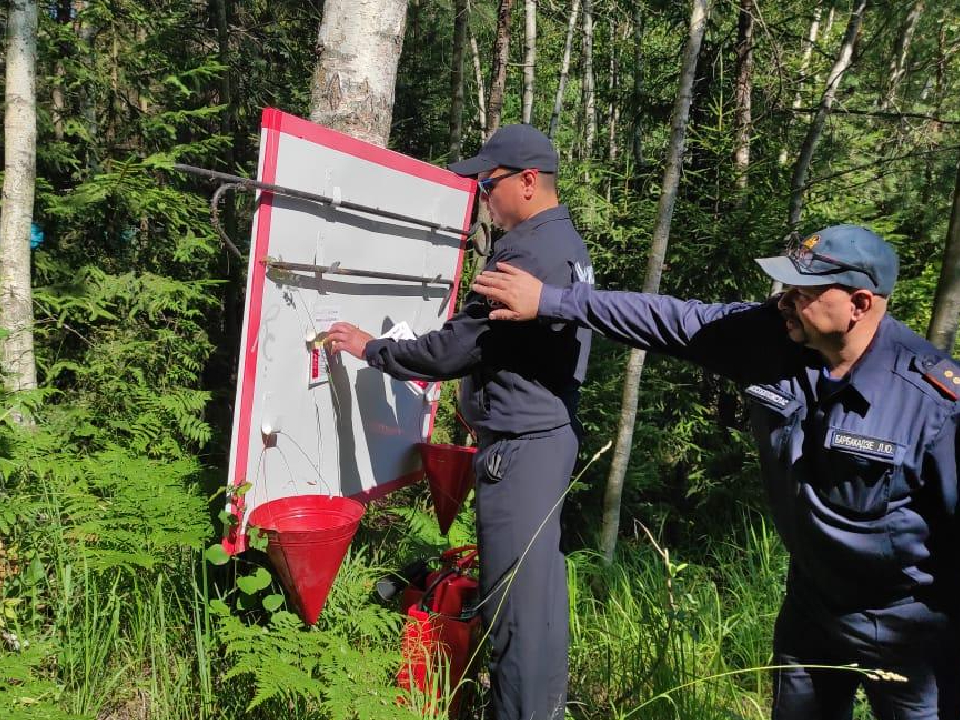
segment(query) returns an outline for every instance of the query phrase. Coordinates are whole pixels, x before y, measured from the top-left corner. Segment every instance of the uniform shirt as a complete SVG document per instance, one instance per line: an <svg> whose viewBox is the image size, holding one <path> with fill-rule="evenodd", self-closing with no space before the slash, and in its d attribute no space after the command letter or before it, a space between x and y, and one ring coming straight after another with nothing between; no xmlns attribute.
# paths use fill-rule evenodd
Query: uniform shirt
<svg viewBox="0 0 960 720"><path fill-rule="evenodd" d="M933 368L949 364L948 377L960 371L944 353L891 317L884 316L868 349L841 382L822 381L823 356L790 340L774 300L763 304L707 304L650 294L604 292L578 286L566 291L544 287L539 310L542 317L573 321L631 345L690 360L744 385L753 429L758 442L762 476L771 501L775 523L791 555L791 588L831 611L882 606L912 597L955 603L960 554L957 550L957 455L959 403L931 382Z"/></svg>
<svg viewBox="0 0 960 720"><path fill-rule="evenodd" d="M584 378L590 347L590 331L567 324L495 322L489 320L490 306L484 297L472 291L465 299L462 310L441 327L414 340L374 340L367 344L365 357L370 365L400 379L449 379L461 377L461 409L467 422L482 433L515 435L552 429L574 422L580 386ZM510 262L552 285L569 288L574 282L592 281L592 269L584 242L572 224L566 206L546 210L519 224L497 241L484 269L494 269L498 261Z"/></svg>

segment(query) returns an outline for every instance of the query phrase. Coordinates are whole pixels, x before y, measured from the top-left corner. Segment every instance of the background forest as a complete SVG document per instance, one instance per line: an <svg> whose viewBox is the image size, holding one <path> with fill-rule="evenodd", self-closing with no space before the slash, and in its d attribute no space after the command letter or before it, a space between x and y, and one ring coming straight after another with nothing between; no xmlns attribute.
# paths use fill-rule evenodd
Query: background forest
<svg viewBox="0 0 960 720"><path fill-rule="evenodd" d="M228 191L218 204L221 227L244 258L232 255L210 221L211 186L170 168L176 161L253 178L256 173L260 112L274 106L438 164L472 153L498 124L526 120L551 133L561 152L561 192L590 248L600 287L659 290L704 300L761 299L771 290L752 258L780 251L787 234L841 222L866 223L896 245L903 265L891 312L944 347L955 348L960 240L960 175L960 4L955 0L525 0L325 0L10 0L1 11L6 37L4 208L0 222L0 331L5 389L0 394L0 717L31 720L239 718L337 720L434 716L422 696L395 702L401 616L374 599L373 584L384 572L473 537L469 502L448 537L440 536L422 485L371 506L317 626L306 630L286 606L259 553L226 562L205 550L220 538L238 350L253 195ZM571 595L571 717L575 718L763 718L769 713L769 639L783 584L785 556L766 518L756 460L737 389L688 365L598 341L580 406L588 434L564 516ZM366 85L367 98L339 115L331 77L348 78L350 46L330 29L345 17L379 18L386 66L397 65L387 88ZM448 385L435 439L463 442ZM36 110L35 179L28 163L34 148L22 108ZM484 718L482 679L467 716ZM35 84L19 72L26 56L34 64ZM378 122L352 123L373 108Z"/></svg>

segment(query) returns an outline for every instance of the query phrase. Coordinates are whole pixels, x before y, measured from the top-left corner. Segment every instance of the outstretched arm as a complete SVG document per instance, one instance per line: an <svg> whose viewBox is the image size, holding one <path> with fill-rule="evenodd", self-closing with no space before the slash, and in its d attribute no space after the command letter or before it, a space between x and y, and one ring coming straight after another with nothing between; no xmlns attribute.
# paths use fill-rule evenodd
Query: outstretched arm
<svg viewBox="0 0 960 720"><path fill-rule="evenodd" d="M578 283L565 290L544 285L524 272L503 263L498 263L498 272L484 272L475 280L474 289L502 307L491 312L491 317L506 320L524 320L536 316L576 323L636 348L661 352L692 361L729 377L746 380L778 370L781 360L795 355L799 348L791 344L785 333L783 322L773 304L760 305L753 303L709 304L694 300L685 301L658 294L596 290L588 284Z"/></svg>

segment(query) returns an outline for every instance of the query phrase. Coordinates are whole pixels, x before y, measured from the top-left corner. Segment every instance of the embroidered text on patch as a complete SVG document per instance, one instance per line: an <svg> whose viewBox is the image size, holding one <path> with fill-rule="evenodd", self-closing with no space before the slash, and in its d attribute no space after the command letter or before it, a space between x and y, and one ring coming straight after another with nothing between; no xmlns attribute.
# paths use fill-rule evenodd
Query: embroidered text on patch
<svg viewBox="0 0 960 720"><path fill-rule="evenodd" d="M780 408L784 408L791 402L791 398L759 385L750 385L745 389L745 393L766 401Z"/></svg>
<svg viewBox="0 0 960 720"><path fill-rule="evenodd" d="M830 446L834 448L864 453L892 460L896 455L897 445L888 441L855 434L844 431L834 430L831 439Z"/></svg>

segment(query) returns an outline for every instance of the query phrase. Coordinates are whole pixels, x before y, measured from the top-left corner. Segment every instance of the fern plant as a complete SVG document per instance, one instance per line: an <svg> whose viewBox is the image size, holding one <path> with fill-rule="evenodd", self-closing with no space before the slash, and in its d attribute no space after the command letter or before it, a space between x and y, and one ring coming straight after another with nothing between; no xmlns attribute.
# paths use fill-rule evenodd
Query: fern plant
<svg viewBox="0 0 960 720"><path fill-rule="evenodd" d="M49 654L49 648L40 645L21 649L9 649L0 653L0 716L8 720L91 720L90 716L80 715L65 711L61 707L59 701L63 693L63 687L50 678L49 670L44 669L44 663ZM9 635L5 633L5 642L10 643Z"/></svg>
<svg viewBox="0 0 960 720"><path fill-rule="evenodd" d="M262 710L268 718L280 707L295 709L297 718L323 720L379 720L420 717L407 707L398 705L399 691L394 683L399 664L400 617L396 612L370 602L374 582L383 570L367 564L366 553L361 550L346 556L316 628L305 628L297 616L286 610L274 611L265 624L258 624L230 611L226 603L216 602L211 605L218 615L217 635L229 664L224 681L243 677L252 687L252 695L246 705L246 712Z"/></svg>

